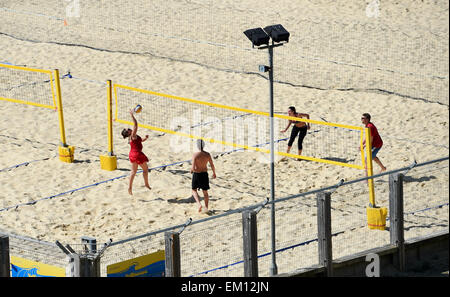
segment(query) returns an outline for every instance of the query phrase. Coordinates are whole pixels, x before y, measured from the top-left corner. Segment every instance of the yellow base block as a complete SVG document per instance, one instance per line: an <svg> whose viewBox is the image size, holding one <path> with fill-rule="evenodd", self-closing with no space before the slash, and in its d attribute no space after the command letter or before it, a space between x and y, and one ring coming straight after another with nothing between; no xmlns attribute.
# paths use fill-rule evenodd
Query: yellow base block
<svg viewBox="0 0 450 297"><path fill-rule="evenodd" d="M111 171L113 171L117 169L117 157L115 156L104 155L100 155L100 159L101 169Z"/></svg>
<svg viewBox="0 0 450 297"><path fill-rule="evenodd" d="M59 154L59 159L64 162L71 163L73 163L74 159L74 153L75 147L73 146L66 146L68 147L59 146L58 150Z"/></svg>
<svg viewBox="0 0 450 297"><path fill-rule="evenodd" d="M388 208L379 208L367 207L367 213L368 225L369 229L385 230L386 225L387 209Z"/></svg>

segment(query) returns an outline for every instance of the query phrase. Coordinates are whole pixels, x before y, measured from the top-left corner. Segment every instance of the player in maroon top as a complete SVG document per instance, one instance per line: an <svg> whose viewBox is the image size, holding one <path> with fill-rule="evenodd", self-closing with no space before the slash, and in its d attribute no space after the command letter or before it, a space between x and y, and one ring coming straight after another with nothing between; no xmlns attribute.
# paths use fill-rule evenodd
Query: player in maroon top
<svg viewBox="0 0 450 297"><path fill-rule="evenodd" d="M372 160L376 162L380 167L382 172L386 171L386 168L382 163L377 156L377 154L383 145L383 142L381 138L375 125L371 122L370 123L371 118L370 114L366 113L364 113L361 118L362 123L364 124L366 128L370 128L371 139L372 147ZM363 144L365 148L365 139L363 143Z"/></svg>
<svg viewBox="0 0 450 297"><path fill-rule="evenodd" d="M139 165L143 170L143 174L145 185L148 189L152 189L149 185L148 178L148 167L147 162L149 161L145 154L142 151L143 145L141 144L149 138L147 134L143 140L139 135L136 134L138 126L137 122L134 116L133 110L129 110L134 124L133 129L123 129L122 134L123 138L128 138L128 142L131 146L129 154L129 159L132 165L131 175L130 173L129 187L128 191L131 196L132 194L132 189L133 181L137 171Z"/></svg>

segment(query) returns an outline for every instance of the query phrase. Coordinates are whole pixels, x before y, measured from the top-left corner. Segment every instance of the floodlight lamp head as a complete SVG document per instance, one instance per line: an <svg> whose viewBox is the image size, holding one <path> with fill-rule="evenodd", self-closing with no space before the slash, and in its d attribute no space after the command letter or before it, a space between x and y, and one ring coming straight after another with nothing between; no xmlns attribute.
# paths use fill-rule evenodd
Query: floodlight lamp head
<svg viewBox="0 0 450 297"><path fill-rule="evenodd" d="M266 34L262 28L253 28L255 29L250 29L243 32L246 36L252 43L252 46L256 46L267 45L269 44L270 36Z"/></svg>
<svg viewBox="0 0 450 297"><path fill-rule="evenodd" d="M264 28L264 31L272 38L273 42L289 42L289 38L290 34L281 24L277 24L277 25L268 26Z"/></svg>

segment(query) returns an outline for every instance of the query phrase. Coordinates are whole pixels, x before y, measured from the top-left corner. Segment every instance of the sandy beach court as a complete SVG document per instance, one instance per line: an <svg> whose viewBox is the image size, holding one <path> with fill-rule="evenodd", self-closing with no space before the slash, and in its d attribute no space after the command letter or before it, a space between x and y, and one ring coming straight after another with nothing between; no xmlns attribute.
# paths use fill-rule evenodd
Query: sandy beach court
<svg viewBox="0 0 450 297"><path fill-rule="evenodd" d="M141 172L135 177L133 197L127 194L128 176L131 167L128 158L129 146L119 132L128 125L113 123L114 151L119 161L116 171L101 171L99 156L107 153L106 80L147 90L259 111L268 111L268 81L260 75L245 73L246 69L235 66L240 71L222 71L223 66L239 62L248 56L234 57L232 47L222 51L207 47L200 54L208 61L217 61L217 67L183 61L183 55L188 56L193 43L186 42L184 54L181 39L165 39L164 44L159 38L130 32L138 25L142 34L153 24L161 24L165 12L168 20L179 20L179 30L195 31L202 26L202 13L217 10L216 18L208 14L203 15L205 23L215 22L223 35L221 42L235 46L249 45L242 32L247 28L267 25L259 18L266 12L274 22L276 14L270 1L226 1L202 3L198 1L172 1L163 6L160 0L141 9L137 1L115 4L106 11L87 1L81 1L81 19L69 18L66 27L61 20L31 15L28 20L20 10L57 16L64 21L65 1L0 2L2 20L0 26L0 61L44 69L59 69L62 75L70 72L74 78L62 78L61 83L67 144L75 146L75 162L63 163L58 159L59 131L57 112L0 100L0 209L22 204L18 208L0 211L0 229L50 242L79 243L81 235L95 237L97 241L118 240L183 223L190 217L195 220L264 201L270 194L269 164L261 162L261 152L213 153L218 178L211 181L210 214L199 213L191 198L190 152L174 153L170 145L171 135L139 128L138 135L150 135L142 150L149 158L151 192L145 188ZM381 3L380 18L368 17L365 11L368 1L327 1L311 2L278 1L280 22L292 31L292 41L275 51L280 52L277 59L302 56L316 59L293 59L291 71L302 73L294 84L275 83L274 111L285 112L292 104L315 120L361 126L361 113L369 112L385 143L378 156L389 170L448 156L449 148L449 103L439 86L448 82L448 2L404 1L400 4ZM364 176L364 171L321 163L290 160L276 163L276 197L281 198ZM411 183L411 190L423 205L433 205L446 200L420 191L442 185L446 175L439 171L420 188L421 180ZM371 60L377 48L362 44L355 38L385 25L397 34L383 35L382 44L392 44L392 48L378 49L377 56ZM358 60L359 65L382 69L394 69L399 75L390 74L394 83L385 84L386 76L377 76L377 71L326 62ZM350 192L340 206L364 213L368 200ZM125 30L107 42L104 31L115 22ZM387 208L388 199L386 189L381 186L376 190L381 204ZM107 19L103 14L120 11L125 4L128 9L115 20ZM337 25L345 27L342 35L330 35L327 29ZM360 79L365 85L360 88L342 89L343 80L354 86ZM265 54L254 61L244 61L257 72L259 58L267 63ZM198 40L207 39L210 32L198 32ZM159 110L169 119L174 116L171 110ZM86 24L95 25L90 32L83 21L98 14ZM180 22L192 16L191 27ZM283 72L277 78L282 79L293 73ZM401 43L397 36L405 38L403 52ZM182 18L175 18L172 11L177 11ZM281 218L276 224L290 224ZM153 13L146 21L144 12ZM412 93L404 97L403 88ZM61 37L56 44L49 39ZM378 90L393 88L391 93ZM159 32L168 36L176 32ZM97 50L101 44L108 50ZM47 33L43 28L52 23ZM89 46L74 46L77 42ZM409 232L424 232L414 228ZM425 42L412 43L420 38ZM356 35L348 34L354 28ZM374 173L380 170L375 164Z"/></svg>

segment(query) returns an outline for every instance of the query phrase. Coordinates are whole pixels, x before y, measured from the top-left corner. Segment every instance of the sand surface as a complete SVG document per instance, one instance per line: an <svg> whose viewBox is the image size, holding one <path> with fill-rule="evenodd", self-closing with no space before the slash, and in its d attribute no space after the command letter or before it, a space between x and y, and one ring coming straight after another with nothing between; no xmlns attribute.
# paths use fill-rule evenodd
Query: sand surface
<svg viewBox="0 0 450 297"><path fill-rule="evenodd" d="M218 178L211 181L210 213L198 213L195 203L191 203L191 165L187 162L150 171L151 192L145 188L141 172L136 176L133 196L128 195L129 147L119 134L126 125L114 123L114 151L118 159L118 169L111 172L100 169L99 155L107 153L106 98L105 80L163 93L253 110L268 111L268 83L261 76L239 72L257 68L258 58L253 61L226 55L216 49L204 49L205 63L188 63L191 43L186 43L186 53L179 46L180 40L160 42L158 36L146 43L133 34L115 34L109 42L103 30L91 25L128 24L127 31L135 26L148 33L152 21L161 25L163 13L170 20L176 10L181 16L179 30L186 30L189 38L208 39L200 30L202 18L207 23L217 23L222 43L249 46L242 33L234 39L230 36L253 26L262 26L260 18L265 12L274 20L271 1L222 1L218 4L176 1L144 8L125 10L115 21L98 15L109 13L81 0L81 17L88 25L80 25L80 19L65 17L63 4L52 6L52 1L26 1L20 4L0 0L0 15L5 17L0 27L0 61L46 69L59 69L64 75L69 69L74 78L61 80L67 143L76 147L75 162L69 164L58 160L59 130L57 112L0 100L0 209L38 200L35 204L0 211L0 229L50 242L79 243L81 235L95 237L100 242L123 239L185 222L189 218L195 220L264 201L270 194L269 167L258 152L237 152L223 155L212 151ZM296 4L292 1L277 1L279 15L298 39L293 38L282 57L287 58L296 54L314 59L292 60L292 69L304 73L291 84L275 84L274 110L285 112L290 105L296 105L300 112L310 113L311 119L360 126L361 113L370 112L385 144L378 155L388 170L447 156L449 151L448 71L448 2L410 1L396 5L382 1L379 19L369 18L365 12L366 4L359 1L318 1ZM316 189L364 176L364 171L327 164L290 160L276 163L276 197L283 197ZM409 194L407 210L411 211L448 203L448 162L412 173L405 192ZM357 185L336 192L337 225L341 229L364 223L368 198L365 186ZM138 134L151 136L143 146L151 168L191 159L192 152L174 153L170 143L172 135L141 129ZM409 238L448 227L448 206L411 219ZM276 220L288 239L291 235L288 226L302 226L303 238L314 237L314 209L310 206L298 214L300 221L289 221L293 214L288 212ZM364 248L364 244L350 247L346 243L359 234L366 242L385 244L390 235L369 235L367 226L343 233L342 255ZM364 45L364 32L389 27L378 48L373 43ZM393 69L399 73L390 85L378 81L376 71L371 69ZM376 184L377 198L381 206L388 207L388 186L385 179ZM27 18L14 10L57 16L57 20L36 15ZM362 70L324 60L370 65ZM333 26L346 28L340 37L327 35ZM219 70L243 60L245 67L225 71ZM229 237L240 238L241 227L238 223ZM156 14L147 21L143 15L146 10ZM70 46L61 43L78 43L94 47ZM120 4L112 4L111 11L121 11ZM202 13L214 11L219 11L217 18ZM312 195L305 204L316 206ZM171 110L161 110L170 120ZM372 91L375 89L392 90L392 93ZM190 15L193 21L188 24L183 23ZM150 43L149 54L142 54ZM352 89L342 90L347 82ZM283 72L278 79L290 76ZM110 51L94 49L102 46ZM408 78L404 73L416 72ZM305 236L305 228L313 235ZM284 151L286 141L279 145ZM137 1L129 1L130 8ZM267 5L259 11L255 7ZM29 164L10 168L25 162ZM175 34L168 29L166 35ZM210 66L217 60L217 67ZM173 60L164 57L172 55Z"/></svg>

